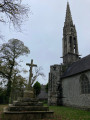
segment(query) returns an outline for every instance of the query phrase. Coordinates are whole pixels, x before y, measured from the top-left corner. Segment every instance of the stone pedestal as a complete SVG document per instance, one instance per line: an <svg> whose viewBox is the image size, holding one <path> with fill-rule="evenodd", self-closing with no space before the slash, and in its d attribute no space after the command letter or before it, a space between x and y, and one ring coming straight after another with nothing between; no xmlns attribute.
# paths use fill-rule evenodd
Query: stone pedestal
<svg viewBox="0 0 90 120"><path fill-rule="evenodd" d="M38 120L48 118L53 118L53 113L51 110L50 112L48 107L44 107L42 102L39 102L38 99L34 98L34 95L32 90L30 91L26 91L24 92L24 96L23 98L13 102L13 104L11 104L6 108L4 110L4 120Z"/></svg>
<svg viewBox="0 0 90 120"><path fill-rule="evenodd" d="M25 90L24 93L24 98L34 98L35 97L34 94L33 90Z"/></svg>

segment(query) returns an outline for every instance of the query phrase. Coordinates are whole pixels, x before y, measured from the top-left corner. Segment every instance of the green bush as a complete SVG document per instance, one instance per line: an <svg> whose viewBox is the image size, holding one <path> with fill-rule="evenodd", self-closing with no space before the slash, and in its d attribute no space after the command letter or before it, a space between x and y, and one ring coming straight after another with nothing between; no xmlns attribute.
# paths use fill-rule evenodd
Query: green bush
<svg viewBox="0 0 90 120"><path fill-rule="evenodd" d="M41 90L41 84L37 81L34 85L33 87L35 92L35 95L38 96Z"/></svg>

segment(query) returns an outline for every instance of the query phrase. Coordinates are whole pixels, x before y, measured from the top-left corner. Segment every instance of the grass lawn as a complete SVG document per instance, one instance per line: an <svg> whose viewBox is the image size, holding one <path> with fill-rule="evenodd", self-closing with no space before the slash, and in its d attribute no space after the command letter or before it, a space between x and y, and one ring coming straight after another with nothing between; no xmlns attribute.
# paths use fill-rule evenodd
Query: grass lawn
<svg viewBox="0 0 90 120"><path fill-rule="evenodd" d="M61 120L90 120L90 111L81 110L73 108L67 107L53 106L48 107L51 109L49 110L53 110L56 117L56 120L60 120L58 119L61 118Z"/></svg>

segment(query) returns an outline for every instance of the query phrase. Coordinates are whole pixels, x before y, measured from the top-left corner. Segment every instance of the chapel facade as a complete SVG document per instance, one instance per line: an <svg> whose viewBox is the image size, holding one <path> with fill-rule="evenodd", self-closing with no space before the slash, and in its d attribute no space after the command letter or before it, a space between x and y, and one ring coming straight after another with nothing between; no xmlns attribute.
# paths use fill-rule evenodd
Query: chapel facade
<svg viewBox="0 0 90 120"><path fill-rule="evenodd" d="M63 56L62 54L63 63L62 63L59 65L55 64L55 65L50 66L49 80L48 95L48 104L51 105L61 105L72 106L84 108L90 108L90 55L87 56L83 58L80 58L79 52L78 49L78 45L77 34L75 26L73 23L73 22L69 5L69 3L67 3L66 15L63 30L63 40L62 38L63 46Z"/></svg>

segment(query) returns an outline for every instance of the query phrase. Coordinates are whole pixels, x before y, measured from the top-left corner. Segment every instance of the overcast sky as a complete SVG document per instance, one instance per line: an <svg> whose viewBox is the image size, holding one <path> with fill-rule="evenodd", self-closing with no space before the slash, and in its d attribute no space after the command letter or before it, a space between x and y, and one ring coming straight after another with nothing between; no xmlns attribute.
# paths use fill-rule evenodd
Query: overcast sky
<svg viewBox="0 0 90 120"><path fill-rule="evenodd" d="M67 0L23 0L23 4L28 4L28 7L29 5L32 12L33 13L29 13L29 18L23 23L22 27L22 31L21 33L9 28L9 26L4 24L0 23L0 30L5 37L5 42L12 38L16 38L23 41L28 48L29 48L31 52L29 56L27 57L22 56L23 62L23 67L27 69L27 70L30 68L26 67L26 63L30 62L32 58L34 61L34 63L38 65L43 67L43 72L44 72L46 76L46 80L42 80L41 78L37 79L43 84L46 84L48 81L48 74L50 70L50 65L59 64L63 61L62 60L60 57L62 56L62 45L63 29L65 18L66 10ZM90 0L68 0L69 2L70 7L73 21L76 27L78 40L79 54L83 57L89 54L90 54ZM28 76L28 75L29 74L25 75Z"/></svg>

